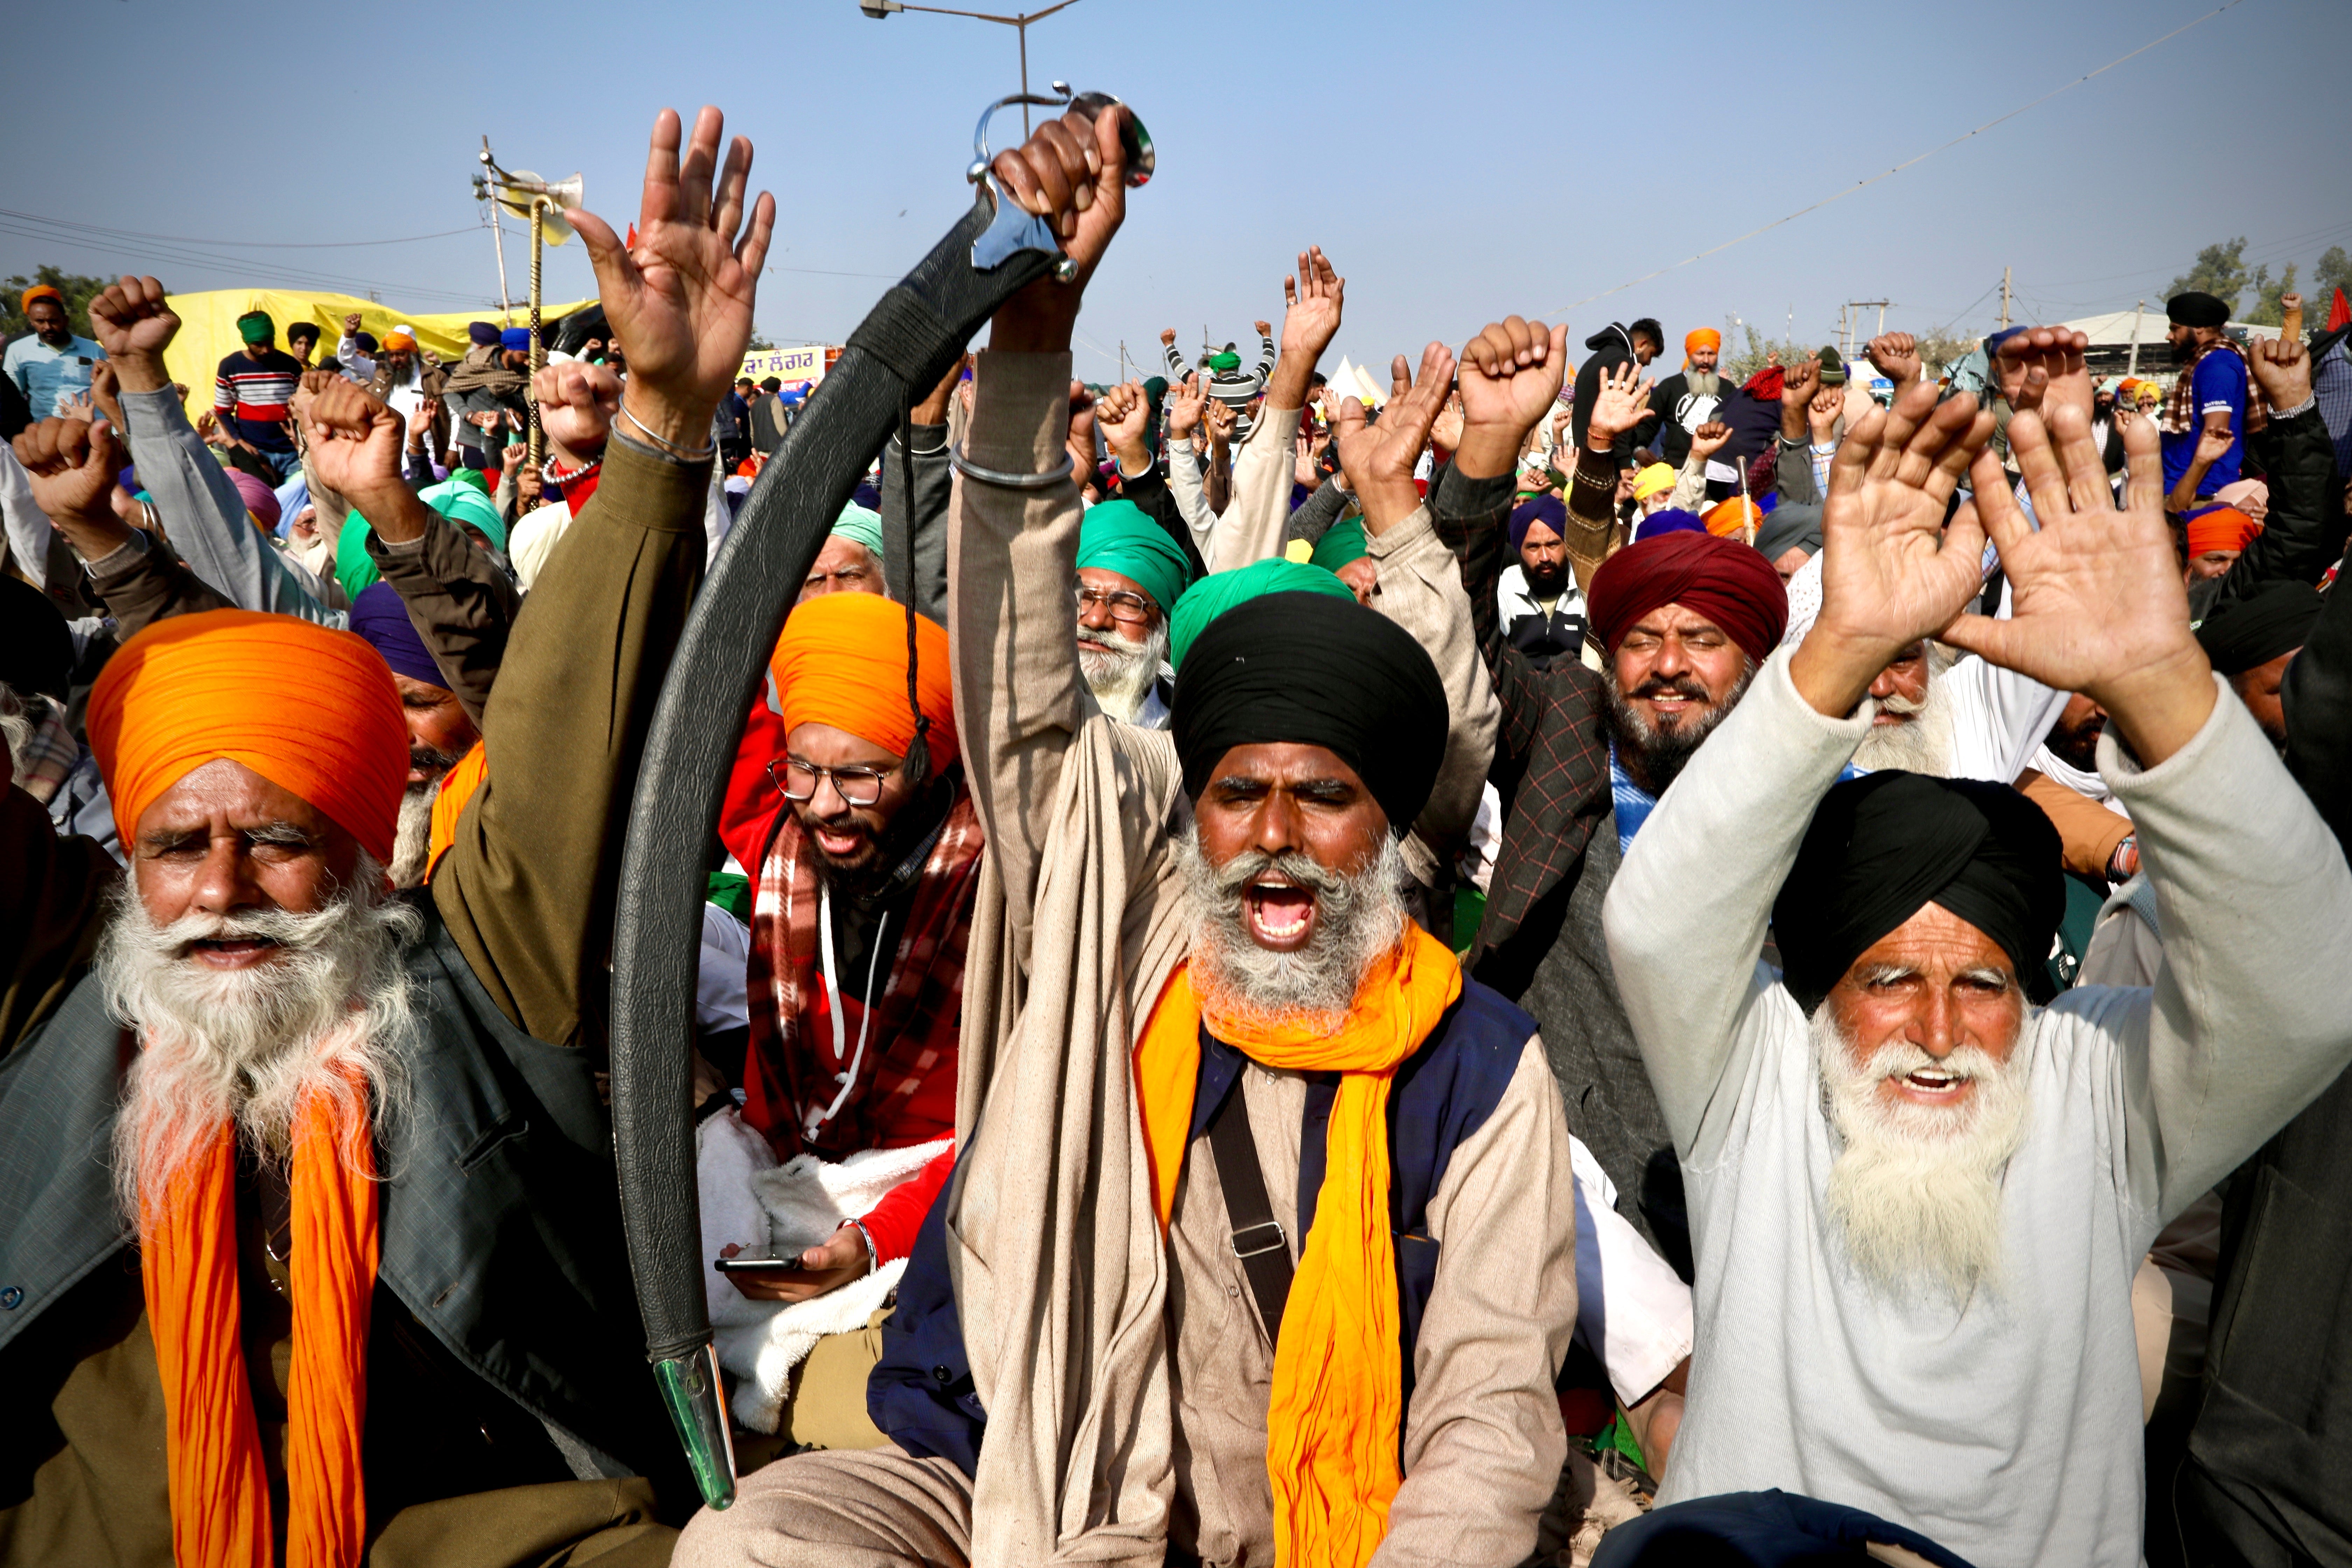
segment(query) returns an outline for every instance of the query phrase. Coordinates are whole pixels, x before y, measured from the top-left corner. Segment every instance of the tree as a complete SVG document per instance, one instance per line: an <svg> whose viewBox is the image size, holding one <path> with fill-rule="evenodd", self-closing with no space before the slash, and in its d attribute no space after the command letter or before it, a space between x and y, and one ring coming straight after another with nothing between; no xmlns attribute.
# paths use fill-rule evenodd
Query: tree
<svg viewBox="0 0 2352 1568"><path fill-rule="evenodd" d="M2342 246L2330 247L2319 259L2315 268L2311 298L2314 305L2305 311L2313 325L2324 323L2332 306L2335 290L2345 289L2348 300L2352 300L2352 258Z"/></svg>
<svg viewBox="0 0 2352 1568"><path fill-rule="evenodd" d="M2248 240L2242 236L2225 242L2208 246L2200 251L2189 272L2175 279L2166 292L2169 296L2195 290L2210 294L2223 300L2233 319L2236 315L2238 299L2256 279L2250 279L2242 257ZM2261 281L2267 281L2267 268L2257 276Z"/></svg>
<svg viewBox="0 0 2352 1568"><path fill-rule="evenodd" d="M33 277L14 276L0 281L0 289L5 289L5 299L0 299L0 331L11 337L29 331L29 324L19 303L23 291L39 284L57 288L66 299L68 328L79 335L89 336L86 310L88 302L114 280L109 278L71 274L51 265L41 265Z"/></svg>
<svg viewBox="0 0 2352 1568"><path fill-rule="evenodd" d="M1718 371L1727 383L1740 386L1769 364L1790 365L1801 359L1815 357L1817 349L1800 343L1792 338L1778 342L1765 339L1751 323L1727 317L1726 348L1719 355ZM1744 348L1734 349L1730 347L1734 325L1744 336Z"/></svg>
<svg viewBox="0 0 2352 1568"><path fill-rule="evenodd" d="M761 352L774 350L777 345L766 338L764 334L754 327L747 345L747 352Z"/></svg>
<svg viewBox="0 0 2352 1568"><path fill-rule="evenodd" d="M2290 262L2285 268L2283 277L2274 283L2271 281L2267 265L2258 267L2251 281L2251 286L2256 297L2255 304L2242 318L2248 323L2277 326L2284 324L2284 309L2281 300L2284 294L2297 290L2297 266Z"/></svg>

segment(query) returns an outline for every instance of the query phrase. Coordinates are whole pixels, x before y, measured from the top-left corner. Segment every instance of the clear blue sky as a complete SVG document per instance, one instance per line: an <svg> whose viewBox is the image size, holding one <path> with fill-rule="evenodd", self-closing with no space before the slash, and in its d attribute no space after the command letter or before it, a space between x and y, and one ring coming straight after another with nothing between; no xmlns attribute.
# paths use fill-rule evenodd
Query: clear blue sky
<svg viewBox="0 0 2352 1568"><path fill-rule="evenodd" d="M1161 176L1140 194L1080 321L1079 373L1107 377L1118 342L1150 359L1160 327L1245 339L1254 317L1280 321L1279 280L1299 247L1320 242L1350 282L1339 353L1375 363L1506 311L1552 312L1819 200L2065 83L2213 7L2214 0L1987 0L1975 5L1453 3L1084 0L1031 29L1031 76L1117 92L1137 107L1160 145ZM969 199L961 176L979 105L1018 81L1013 30L948 16L861 16L853 0L717 0L702 5L404 3L387 7L100 0L54 14L47 66L12 73L3 110L14 155L0 185L0 272L152 270L176 290L268 283L337 287L423 312L495 298L492 245L468 186L483 132L509 167L586 175L588 205L618 226L634 215L646 131L656 108L717 102L758 147L755 182L777 195L781 221L757 321L777 342L841 341L882 288L923 251ZM2161 289L2207 242L2245 234L2249 258L2303 263L2352 237L2352 100L2326 74L2352 50L2352 7L2336 0L2246 0L2182 37L1821 212L1567 314L1578 338L1614 319L1657 315L1672 335L1731 316L1828 342L1843 300L1891 298L1890 328L1989 325L2003 264L2013 266L2021 320L2053 320L2121 308ZM578 245L549 254L551 298L593 292ZM58 222L174 237L138 241L58 228ZM346 248L293 248L451 232L446 237ZM523 287L522 247L509 237L509 277ZM541 41L527 67L511 40Z"/></svg>

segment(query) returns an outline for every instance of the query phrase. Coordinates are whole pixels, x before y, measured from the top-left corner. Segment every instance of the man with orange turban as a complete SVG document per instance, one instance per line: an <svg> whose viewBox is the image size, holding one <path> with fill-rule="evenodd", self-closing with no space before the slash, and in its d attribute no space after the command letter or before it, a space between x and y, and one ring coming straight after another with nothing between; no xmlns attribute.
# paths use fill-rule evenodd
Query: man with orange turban
<svg viewBox="0 0 2352 1568"><path fill-rule="evenodd" d="M119 878L19 790L0 791L0 1410L14 1438L0 1454L0 1563L174 1562L194 1568L350 1568L446 1563L663 1564L691 1490L645 1360L601 1091L603 994L623 826L654 704L701 574L709 460L691 461L746 341L773 205L762 195L738 250L746 142L728 157L729 199L681 188L678 121L657 124L635 249L578 212L614 331L636 367L624 397L643 439L614 437L599 489L511 637L484 739L489 768L429 889L395 894L385 874L411 756L393 668L362 637L291 616L230 608L161 619L128 638L98 676L87 723L129 863ZM359 394L306 427L320 478L373 516L397 510L403 419ZM706 110L684 172L711 177L721 123ZM639 264L685 282L647 289Z"/></svg>
<svg viewBox="0 0 2352 1568"><path fill-rule="evenodd" d="M1659 446L1663 459L1677 472L1688 458L1693 432L1714 417L1724 395L1717 368L1722 335L1716 329L1701 327L1685 334L1684 367L1675 374L1662 379L1653 390L1649 406L1659 417Z"/></svg>
<svg viewBox="0 0 2352 1568"><path fill-rule="evenodd" d="M2224 577L2241 552L2263 531L2263 525L2235 506L2217 503L2191 512L2185 517L2185 577L2189 584Z"/></svg>
<svg viewBox="0 0 2352 1568"><path fill-rule="evenodd" d="M879 1442L865 1413L864 1381L873 1355L819 1344L786 1414L781 1407L794 1359L761 1351L836 1305L814 1300L845 1288L866 1300L852 1315L857 1327L897 1278L931 1201L951 1168L963 961L980 875L982 837L959 752L947 635L939 625L875 593L833 593L804 599L792 610L771 663L773 700L763 691L748 719L721 810L720 838L751 878L748 1043L738 1077L745 1095L740 1120L766 1146L751 1152L755 1170L809 1153L835 1167L857 1155L865 1184L849 1217L825 1236L774 1227L744 1191L734 1162L705 1161L705 1234L797 1264L791 1274L715 1273L709 1282L722 1361L742 1376L735 1408L744 1426L767 1432L787 1419L795 1440L830 1447ZM778 1176L760 1176L772 1213Z"/></svg>

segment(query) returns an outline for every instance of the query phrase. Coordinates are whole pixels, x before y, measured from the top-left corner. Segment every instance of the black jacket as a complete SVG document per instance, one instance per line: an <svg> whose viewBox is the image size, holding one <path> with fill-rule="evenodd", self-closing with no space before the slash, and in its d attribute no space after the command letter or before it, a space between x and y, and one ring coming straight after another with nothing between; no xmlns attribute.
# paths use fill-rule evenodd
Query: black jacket
<svg viewBox="0 0 2352 1568"><path fill-rule="evenodd" d="M1593 352L1578 369L1575 380L1571 426L1575 446L1582 447L1603 373L1618 365L1634 362L1635 357L1629 335L1623 326L1615 322L1587 339L1584 345ZM1659 423L1654 415L1645 417L1634 429L1620 436L1613 448L1622 459L1639 447L1646 446L1654 436Z"/></svg>
<svg viewBox="0 0 2352 1568"><path fill-rule="evenodd" d="M1687 371L1679 371L1659 382L1653 391L1649 406L1657 419L1657 447L1663 459L1679 471L1687 457L1691 443L1690 432L1677 416L1677 408L1691 393ZM1727 379L1719 376L1718 405L1727 402L1740 389Z"/></svg>

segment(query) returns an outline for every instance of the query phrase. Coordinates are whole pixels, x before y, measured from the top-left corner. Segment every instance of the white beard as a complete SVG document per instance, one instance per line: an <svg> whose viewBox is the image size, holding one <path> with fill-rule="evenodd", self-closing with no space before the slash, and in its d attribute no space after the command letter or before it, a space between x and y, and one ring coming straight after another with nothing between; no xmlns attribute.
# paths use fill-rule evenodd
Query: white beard
<svg viewBox="0 0 2352 1568"><path fill-rule="evenodd" d="M424 929L418 913L381 892L382 868L362 855L352 883L309 915L273 909L225 917L192 913L162 928L154 924L128 879L118 886L96 961L111 1012L138 1034L142 1047L127 1076L114 1137L115 1184L124 1215L137 1226L140 1191L161 1193L174 1173L208 1150L223 1121L234 1121L248 1151L281 1160L290 1152L294 1117L310 1090L349 1100L356 1076L380 1125L404 1110L415 1000L399 950ZM249 969L218 972L184 954L190 941L239 935L269 937L284 944L278 955ZM370 1107L361 1103L352 1122L368 1125Z"/></svg>
<svg viewBox="0 0 2352 1568"><path fill-rule="evenodd" d="M1370 864L1351 875L1328 871L1302 852L1289 851L1277 859L1256 850L1244 851L1222 868L1211 867L1199 847L1197 823L1178 838L1174 852L1197 918L1190 958L1190 977L1204 1008L1226 1017L1286 1024L1317 1019L1335 1027L1345 1016L1368 970L1402 937L1406 917L1402 895L1404 865L1397 838L1383 833L1380 851ZM1256 877L1276 867L1316 895L1316 929L1305 947L1293 953L1262 948L1248 932L1244 891Z"/></svg>
<svg viewBox="0 0 2352 1568"><path fill-rule="evenodd" d="M14 774L21 780L26 771L25 754L38 730L31 715L27 700L22 698L4 682L0 682L0 741L5 741Z"/></svg>
<svg viewBox="0 0 2352 1568"><path fill-rule="evenodd" d="M1937 1062L1919 1047L1898 1042L1882 1047L1865 1066L1856 1062L1826 1003L1815 1012L1810 1033L1826 1115L1841 1142L1826 1188L1830 1216L1853 1265L1865 1279L1894 1297L1940 1293L1960 1307L1979 1286L1998 1287L2003 1251L2002 1197L2005 1165L2024 1140L2030 1103L2023 1048L2031 1036L2032 1009L2020 1026L2019 1046L2003 1066L1978 1047L1960 1047ZM1881 1084L1930 1064L1976 1081L1960 1105L1947 1110L1883 1098Z"/></svg>
<svg viewBox="0 0 2352 1568"><path fill-rule="evenodd" d="M423 885L429 867L432 818L441 780L437 777L405 788L397 818L394 849L388 872L394 889L412 889Z"/></svg>
<svg viewBox="0 0 2352 1568"><path fill-rule="evenodd" d="M1898 770L1936 777L1953 776L1955 727L1948 689L1931 654L1930 673L1924 700L1916 704L1896 696L1879 701L1881 710L1910 715L1906 722L1872 725L1853 754L1853 766L1867 772Z"/></svg>
<svg viewBox="0 0 2352 1568"><path fill-rule="evenodd" d="M1078 650L1082 677L1107 715L1132 723L1155 682L1167 653L1170 639L1166 619L1162 616L1141 645L1129 642L1115 630L1100 634L1080 627L1081 636L1106 637L1109 651Z"/></svg>

